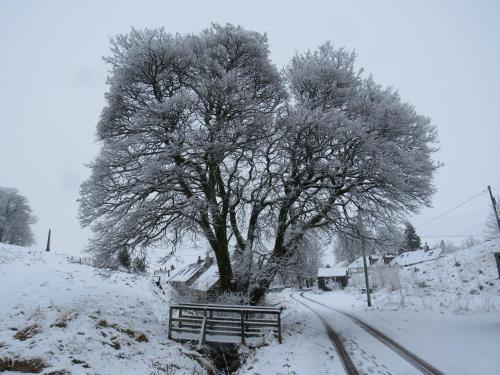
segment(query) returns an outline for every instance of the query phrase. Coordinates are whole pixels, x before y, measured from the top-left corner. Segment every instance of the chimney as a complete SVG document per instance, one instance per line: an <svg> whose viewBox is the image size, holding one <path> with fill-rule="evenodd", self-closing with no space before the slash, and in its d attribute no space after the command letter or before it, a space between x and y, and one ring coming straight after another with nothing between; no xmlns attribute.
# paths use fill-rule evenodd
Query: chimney
<svg viewBox="0 0 500 375"><path fill-rule="evenodd" d="M202 261L201 256L198 256L198 260L197 263L200 264L204 261L203 260Z"/></svg>

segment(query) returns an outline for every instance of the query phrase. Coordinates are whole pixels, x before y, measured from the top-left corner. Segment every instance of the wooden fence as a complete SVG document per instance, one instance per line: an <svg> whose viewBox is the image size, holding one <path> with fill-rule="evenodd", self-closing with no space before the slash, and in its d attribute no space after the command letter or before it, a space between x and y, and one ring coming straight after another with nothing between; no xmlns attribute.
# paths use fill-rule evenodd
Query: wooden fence
<svg viewBox="0 0 500 375"><path fill-rule="evenodd" d="M280 343L282 342L281 319L281 314L283 307L276 308L272 307L231 305L183 303L170 305L168 333L168 338L180 341L196 341L199 349L206 342L215 342L252 344L254 338L262 337L270 330Z"/></svg>

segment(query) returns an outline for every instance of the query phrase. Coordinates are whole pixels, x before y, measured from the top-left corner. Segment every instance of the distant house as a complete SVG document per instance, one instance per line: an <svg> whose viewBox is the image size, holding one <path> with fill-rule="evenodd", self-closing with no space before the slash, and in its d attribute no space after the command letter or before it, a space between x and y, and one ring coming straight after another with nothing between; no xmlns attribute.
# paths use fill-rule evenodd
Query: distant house
<svg viewBox="0 0 500 375"><path fill-rule="evenodd" d="M366 257L367 263L367 268L370 268L375 265L391 265L391 262L395 259L396 255L394 254L386 254L382 255L378 254L371 254ZM361 272L364 270L363 257L361 256L347 266L348 272L353 273Z"/></svg>
<svg viewBox="0 0 500 375"><path fill-rule="evenodd" d="M364 268L363 257L361 256L355 260L347 266L347 269L349 273L353 273L362 272ZM367 257L367 267L369 268L379 260L379 256L370 258L370 257L371 256Z"/></svg>
<svg viewBox="0 0 500 375"><path fill-rule="evenodd" d="M375 265L380 266L388 266L397 255L395 254L385 254L383 255L376 255L376 257L373 257L373 255L370 255L370 265L373 266Z"/></svg>
<svg viewBox="0 0 500 375"><path fill-rule="evenodd" d="M190 288L199 294L206 298L215 295L219 289L219 274L218 265L215 263L213 263L204 271L201 274L191 285Z"/></svg>
<svg viewBox="0 0 500 375"><path fill-rule="evenodd" d="M183 294L190 291L206 296L216 292L219 284L219 279L218 268L212 257L207 257L204 259L198 258L197 263L192 263L180 269L170 277L167 281L178 293Z"/></svg>
<svg viewBox="0 0 500 375"><path fill-rule="evenodd" d="M344 288L348 285L347 267L335 266L333 267L326 267L318 269L318 287L324 290L330 290L338 288Z"/></svg>

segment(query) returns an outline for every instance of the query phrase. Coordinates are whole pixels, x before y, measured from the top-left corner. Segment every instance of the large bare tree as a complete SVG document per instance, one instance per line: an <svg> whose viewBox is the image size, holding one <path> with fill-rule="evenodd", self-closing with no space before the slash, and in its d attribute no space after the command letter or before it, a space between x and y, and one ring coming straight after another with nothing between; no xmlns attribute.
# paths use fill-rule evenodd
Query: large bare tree
<svg viewBox="0 0 500 375"><path fill-rule="evenodd" d="M310 235L325 231L341 230L361 208L367 220L385 219L415 210L428 203L433 192L432 175L436 167L431 158L434 149L435 131L428 118L418 115L410 105L402 103L397 93L381 87L354 69L355 54L325 44L316 51L295 56L281 75L271 62L266 36L231 25L214 25L198 35L172 36L161 30L134 31L112 39L112 56L106 59L112 68L107 99L97 131L102 147L99 155L90 165L93 174L81 187L81 223L92 228L95 234L90 246L102 264L112 263L121 249L133 251L168 239L174 243L187 234L203 235L216 256L222 290L246 290L256 302L263 296L276 272L297 258L299 248Z"/></svg>

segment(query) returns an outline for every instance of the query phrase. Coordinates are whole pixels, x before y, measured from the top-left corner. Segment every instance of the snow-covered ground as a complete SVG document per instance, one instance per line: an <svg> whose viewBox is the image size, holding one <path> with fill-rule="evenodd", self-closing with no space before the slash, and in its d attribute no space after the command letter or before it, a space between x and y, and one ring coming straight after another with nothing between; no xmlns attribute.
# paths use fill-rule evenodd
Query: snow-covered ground
<svg viewBox="0 0 500 375"><path fill-rule="evenodd" d="M306 375L313 374L323 375L330 374L343 374L344 370L333 345L329 340L320 321L313 316L311 312L304 307L290 299L290 294L295 291L288 289L278 293L270 293L267 298L269 303L278 303L286 308L282 314L283 344L279 344L276 340L272 340L268 345L249 353L244 366L237 373L241 375L246 374L262 375L269 374L302 374Z"/></svg>
<svg viewBox="0 0 500 375"><path fill-rule="evenodd" d="M110 275L86 265L69 263L63 255L0 244L0 359L21 360L40 358L47 366L45 373L65 369L74 374L206 374L207 363L199 354L167 339L166 327L168 296L152 285L150 277L117 272ZM367 309L364 295L356 287L356 280L344 291L322 292L317 290L305 292L304 296L341 310L353 313L443 372L453 374L498 374L497 358L500 339L500 283L492 253L500 249L500 241L491 241L470 249L458 251L435 260L393 271L372 269L371 278L380 285L373 295L373 306ZM240 349L241 355L246 361L237 374L344 374L340 359L325 331L324 325L311 310L290 298L291 293L299 299L300 293L292 290L268 294L268 302L286 305L282 318L284 334L283 345L269 337L268 345L256 350ZM360 373L390 374L412 374L418 371L342 315L321 306L314 307L342 337L346 347Z"/></svg>
<svg viewBox="0 0 500 375"><path fill-rule="evenodd" d="M377 272L386 274L385 284L389 287L399 284L400 288L391 292L386 288L376 290L372 295L372 308L366 308L366 295L361 293L354 287L341 291L323 293L319 292L305 294L309 297L336 308L351 312L383 332L393 339L446 373L455 374L498 374L498 353L500 342L500 282L493 252L500 251L500 241L489 241L480 245L443 256L439 259L400 269L396 271L380 270L372 270L370 274L374 283L384 284ZM364 280L360 275L357 286L363 286Z"/></svg>
<svg viewBox="0 0 500 375"><path fill-rule="evenodd" d="M199 355L174 342L167 340L166 321L168 310L158 299L151 283L147 277L118 272L108 276L89 266L68 263L64 256L37 250L0 244L0 358L15 360L39 358L49 366L45 372L67 369L74 374L185 374L201 374L206 372L196 359L200 359Z"/></svg>
<svg viewBox="0 0 500 375"><path fill-rule="evenodd" d="M373 307L366 307L366 295L361 293L355 286L342 291L322 292L317 290L304 293L305 296L335 308L350 312L376 328L446 374L499 374L498 353L500 342L500 281L492 252L500 250L500 241L490 241L469 249L446 255L439 259L400 269L396 274L389 272L385 283L388 287L399 284L401 288L393 292L381 287L372 294ZM333 351L320 320L312 312L289 298L290 291L284 291L271 297L285 304L288 308L284 320L285 340L283 345L273 344L257 351L240 372L242 374L330 374L343 373L337 353ZM359 371L366 374L375 373L410 374L419 372L400 359L382 344L368 335L342 315L317 305L311 304L332 326L342 336L345 345ZM380 276L371 273L373 280Z"/></svg>

